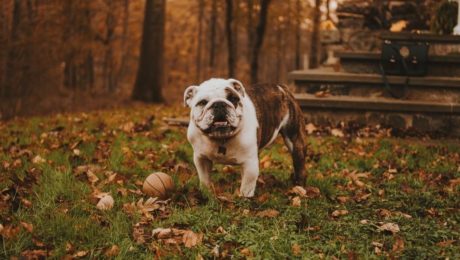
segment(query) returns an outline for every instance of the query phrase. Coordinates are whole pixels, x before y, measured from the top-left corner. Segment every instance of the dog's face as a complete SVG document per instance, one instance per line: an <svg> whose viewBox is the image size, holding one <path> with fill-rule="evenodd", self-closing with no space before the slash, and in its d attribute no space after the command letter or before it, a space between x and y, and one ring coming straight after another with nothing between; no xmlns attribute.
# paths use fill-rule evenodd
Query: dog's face
<svg viewBox="0 0 460 260"><path fill-rule="evenodd" d="M232 137L237 134L240 128L241 120L243 113L243 99L245 96L245 91L242 83L234 79L211 79L204 82L199 86L191 86L186 89L184 95L184 103L191 108L191 119L190 123L194 123L201 131L204 134L214 139L223 139Z"/></svg>

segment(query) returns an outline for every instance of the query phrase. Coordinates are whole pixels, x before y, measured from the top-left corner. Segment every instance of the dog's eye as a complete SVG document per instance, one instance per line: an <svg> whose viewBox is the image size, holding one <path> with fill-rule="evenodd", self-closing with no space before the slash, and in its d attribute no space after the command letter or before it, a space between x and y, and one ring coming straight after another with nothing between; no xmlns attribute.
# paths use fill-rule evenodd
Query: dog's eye
<svg viewBox="0 0 460 260"><path fill-rule="evenodd" d="M202 100L196 104L198 105L196 106L204 106L209 102L206 100Z"/></svg>
<svg viewBox="0 0 460 260"><path fill-rule="evenodd" d="M234 95L229 95L227 98L227 100L231 102L235 107L236 108L238 104L238 103L240 100L240 98Z"/></svg>

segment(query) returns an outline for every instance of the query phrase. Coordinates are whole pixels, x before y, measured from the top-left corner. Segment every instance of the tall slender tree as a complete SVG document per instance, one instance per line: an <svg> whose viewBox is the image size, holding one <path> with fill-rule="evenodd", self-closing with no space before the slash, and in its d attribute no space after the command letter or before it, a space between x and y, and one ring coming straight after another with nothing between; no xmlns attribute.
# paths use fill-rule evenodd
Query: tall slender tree
<svg viewBox="0 0 460 260"><path fill-rule="evenodd" d="M321 0L315 0L315 5L313 19L313 25L311 37L310 55L309 60L309 68L312 69L317 68L319 65L319 54L320 40L319 29L321 16L321 12L320 8L321 4Z"/></svg>
<svg viewBox="0 0 460 260"><path fill-rule="evenodd" d="M166 7L166 0L147 0L145 6L145 14L144 19L140 58L137 76L132 96L133 99L142 101L159 103L164 101L162 94L163 78L164 68L163 64L164 42L165 21Z"/></svg>
<svg viewBox="0 0 460 260"><path fill-rule="evenodd" d="M250 68L250 75L251 83L256 83L258 80L259 58L260 51L263 44L266 29L268 13L268 10L271 0L261 0L261 5L260 9L259 20L255 32L256 32L254 40L254 44L252 50Z"/></svg>
<svg viewBox="0 0 460 260"><path fill-rule="evenodd" d="M234 38L235 37L233 33L233 0L226 0L226 15L225 26L227 37L228 58L227 63L228 61L228 77L232 78L233 77L235 76L235 70L236 58Z"/></svg>

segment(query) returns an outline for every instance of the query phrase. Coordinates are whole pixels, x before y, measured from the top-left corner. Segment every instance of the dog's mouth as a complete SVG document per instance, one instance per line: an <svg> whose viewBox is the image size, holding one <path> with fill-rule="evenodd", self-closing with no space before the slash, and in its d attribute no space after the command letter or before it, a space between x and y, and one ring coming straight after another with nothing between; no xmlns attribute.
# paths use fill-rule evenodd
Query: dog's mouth
<svg viewBox="0 0 460 260"><path fill-rule="evenodd" d="M236 127L232 126L228 121L216 121L212 123L210 127L209 127L205 130L204 131L209 137L217 139L229 138L235 135L236 133Z"/></svg>

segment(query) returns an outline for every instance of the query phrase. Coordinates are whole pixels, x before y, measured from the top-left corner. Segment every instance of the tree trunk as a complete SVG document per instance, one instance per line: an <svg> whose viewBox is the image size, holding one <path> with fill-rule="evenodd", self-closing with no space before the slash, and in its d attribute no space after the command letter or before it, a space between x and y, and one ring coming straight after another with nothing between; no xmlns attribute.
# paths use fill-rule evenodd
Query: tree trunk
<svg viewBox="0 0 460 260"><path fill-rule="evenodd" d="M252 49L250 69L250 76L252 85L258 81L258 76L259 62L258 60L261 48L262 47L267 23L268 9L271 0L261 0L261 5L258 25L257 25L253 48Z"/></svg>
<svg viewBox="0 0 460 260"><path fill-rule="evenodd" d="M253 21L254 1L252 0L248 0L247 3L248 12L247 15L247 41L247 50L248 56L247 54L248 62L251 62L251 57L254 41L254 32Z"/></svg>
<svg viewBox="0 0 460 260"><path fill-rule="evenodd" d="M302 11L301 0L297 0L296 3L296 25L295 44L295 69L297 70L301 69L301 27L302 19L301 21L302 15Z"/></svg>
<svg viewBox="0 0 460 260"><path fill-rule="evenodd" d="M116 79L115 81L117 84L123 79L126 72L126 63L128 56L129 51L127 50L128 48L128 43L127 45L128 39L129 17L130 17L129 8L129 0L124 0L124 5L123 26L122 32L121 47L121 53L122 51L121 57L120 64L117 75L116 74ZM118 88L118 86L115 87Z"/></svg>
<svg viewBox="0 0 460 260"><path fill-rule="evenodd" d="M233 0L226 0L226 21L225 25L227 37L228 59L228 77L231 78L235 76L235 55L236 57L235 51L232 26L233 22Z"/></svg>
<svg viewBox="0 0 460 260"><path fill-rule="evenodd" d="M163 63L164 41L165 22L166 4L166 0L148 0L146 1L141 50L138 71L136 81L132 95L132 99L148 102L163 102L164 100L161 91L163 84Z"/></svg>
<svg viewBox="0 0 460 260"><path fill-rule="evenodd" d="M320 48L319 30L321 14L320 8L321 4L321 0L315 0L315 5L313 21L313 28L311 38L310 54L309 67L311 69L317 68L319 65L319 46Z"/></svg>
<svg viewBox="0 0 460 260"><path fill-rule="evenodd" d="M212 0L211 20L210 23L210 40L209 67L214 70L215 62L216 40L217 18L217 0Z"/></svg>
<svg viewBox="0 0 460 260"><path fill-rule="evenodd" d="M197 37L198 37L197 47L196 66L196 81L194 82L199 82L201 78L201 68L202 48L202 22L204 14L204 0L198 0L199 15L198 16L198 33Z"/></svg>

